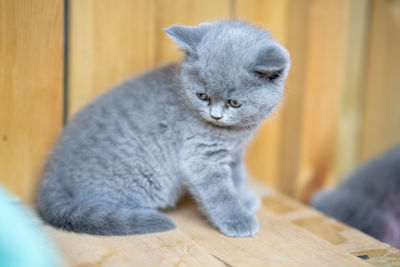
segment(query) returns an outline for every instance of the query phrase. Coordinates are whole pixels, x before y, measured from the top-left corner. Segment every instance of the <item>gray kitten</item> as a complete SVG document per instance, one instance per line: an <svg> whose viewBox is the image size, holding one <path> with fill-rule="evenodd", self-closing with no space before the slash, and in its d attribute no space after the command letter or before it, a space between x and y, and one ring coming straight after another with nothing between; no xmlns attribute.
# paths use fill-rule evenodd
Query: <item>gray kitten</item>
<svg viewBox="0 0 400 267"><path fill-rule="evenodd" d="M54 226L68 230L93 234L110 235L139 234L171 230L175 228L175 222L157 210L174 207L184 192L188 191L201 206L209 221L225 235L238 237L255 235L260 227L252 214L261 206L258 197L246 188L246 174L243 158L244 147L263 119L269 116L279 103L282 96L284 83L289 67L289 53L261 28L237 21L218 21L193 27L175 25L166 29L167 34L175 41L186 54L183 63L167 65L147 72L123 83L101 96L80 111L64 130L49 159L38 194L38 208L43 219Z"/></svg>
<svg viewBox="0 0 400 267"><path fill-rule="evenodd" d="M329 215L350 225L378 239L390 244L400 249L400 145L398 147L375 159L355 170L353 174L336 188L318 193L313 201L313 206Z"/></svg>

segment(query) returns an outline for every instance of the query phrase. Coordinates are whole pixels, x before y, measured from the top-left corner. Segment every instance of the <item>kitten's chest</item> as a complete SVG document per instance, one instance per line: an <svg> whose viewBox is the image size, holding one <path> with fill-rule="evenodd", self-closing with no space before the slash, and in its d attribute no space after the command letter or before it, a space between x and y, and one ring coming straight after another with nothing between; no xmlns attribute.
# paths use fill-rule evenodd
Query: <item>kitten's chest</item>
<svg viewBox="0 0 400 267"><path fill-rule="evenodd" d="M193 127L187 129L182 137L182 142L180 154L182 160L186 160L188 158L197 158L203 160L213 160L214 157L223 158L223 162L229 163L234 155L241 152L247 142L246 136L234 134L224 131L215 131L205 128L197 129Z"/></svg>

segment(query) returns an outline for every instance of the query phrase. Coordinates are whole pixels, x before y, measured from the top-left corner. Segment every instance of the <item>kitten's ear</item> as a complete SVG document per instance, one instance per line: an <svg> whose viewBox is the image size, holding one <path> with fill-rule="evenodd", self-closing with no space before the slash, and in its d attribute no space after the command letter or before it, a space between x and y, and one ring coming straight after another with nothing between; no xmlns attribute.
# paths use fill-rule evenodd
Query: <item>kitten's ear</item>
<svg viewBox="0 0 400 267"><path fill-rule="evenodd" d="M267 48L260 51L253 66L251 70L257 75L268 80L275 80L279 78L283 74L285 70L288 66L290 61L288 52L282 48L277 46L273 46Z"/></svg>
<svg viewBox="0 0 400 267"><path fill-rule="evenodd" d="M203 37L210 28L212 23L203 23L198 26L188 26L172 25L171 27L164 29L168 36L172 38L186 54L192 55L196 55L196 48L199 43Z"/></svg>

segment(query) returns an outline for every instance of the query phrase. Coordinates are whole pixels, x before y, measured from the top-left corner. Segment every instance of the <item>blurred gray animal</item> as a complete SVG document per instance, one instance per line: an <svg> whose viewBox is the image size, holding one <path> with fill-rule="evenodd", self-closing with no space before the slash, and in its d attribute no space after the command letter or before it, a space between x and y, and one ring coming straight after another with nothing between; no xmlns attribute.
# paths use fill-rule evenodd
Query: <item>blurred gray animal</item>
<svg viewBox="0 0 400 267"><path fill-rule="evenodd" d="M312 204L315 208L372 236L395 247L400 248L400 145L385 154L365 164L359 168L347 179L336 188L318 193L314 198Z"/></svg>
<svg viewBox="0 0 400 267"><path fill-rule="evenodd" d="M245 167L242 159L244 147L263 119L269 116L280 102L290 63L288 52L262 29L240 21L217 21L193 27L173 25L165 30L185 53L184 61L160 67L126 81L98 98L80 111L66 127L50 156L38 194L38 208L43 219L54 226L72 231L104 235L138 234L171 230L175 228L174 222L158 210L173 207L187 190L201 206L209 221L225 235L238 237L255 235L259 229L258 223L252 214L260 207L259 197L247 189Z"/></svg>

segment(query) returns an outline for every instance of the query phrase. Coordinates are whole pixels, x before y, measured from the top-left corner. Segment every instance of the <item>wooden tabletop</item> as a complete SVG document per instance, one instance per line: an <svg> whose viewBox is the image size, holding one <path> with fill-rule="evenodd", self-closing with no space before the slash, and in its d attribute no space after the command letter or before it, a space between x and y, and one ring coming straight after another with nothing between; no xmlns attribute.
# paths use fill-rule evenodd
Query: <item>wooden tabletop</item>
<svg viewBox="0 0 400 267"><path fill-rule="evenodd" d="M51 233L64 255L66 266L77 266L81 267L96 266L372 266L400 266L400 251L320 213L310 208L261 185L256 186L263 200L263 205L257 216L260 223L260 231L257 236L248 238L236 238L226 237L210 226L191 200L184 201L175 209L166 213L178 224L177 230L161 233L129 236L107 237L71 233L62 231L46 226L46 230Z"/></svg>

